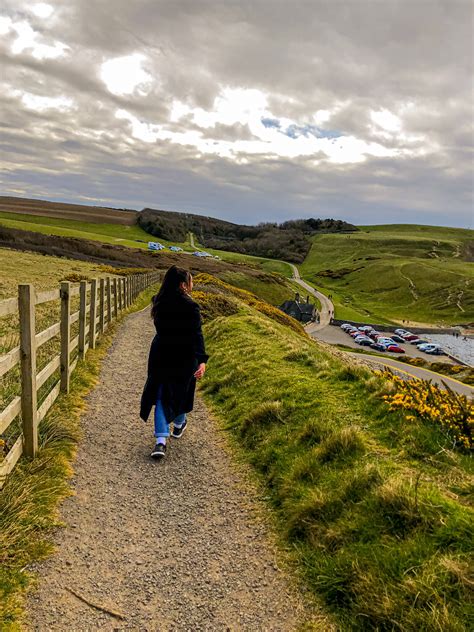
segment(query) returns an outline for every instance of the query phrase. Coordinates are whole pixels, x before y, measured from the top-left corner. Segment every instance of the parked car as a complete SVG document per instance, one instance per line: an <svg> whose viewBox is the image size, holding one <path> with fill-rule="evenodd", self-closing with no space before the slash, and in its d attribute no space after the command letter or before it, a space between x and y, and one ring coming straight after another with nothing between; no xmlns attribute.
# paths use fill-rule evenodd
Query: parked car
<svg viewBox="0 0 474 632"><path fill-rule="evenodd" d="M355 327L351 324L347 323L344 323L340 325L340 328L344 330L344 331L348 329L354 328Z"/></svg>
<svg viewBox="0 0 474 632"><path fill-rule="evenodd" d="M393 332L396 334L403 337L406 333L407 334L411 333L406 330L401 328L398 329L397 329Z"/></svg>
<svg viewBox="0 0 474 632"><path fill-rule="evenodd" d="M181 252L183 249L181 247L175 246L171 246L170 249L170 251L177 252Z"/></svg>
<svg viewBox="0 0 474 632"><path fill-rule="evenodd" d="M427 340L418 338L419 339L411 340L410 343L411 345L418 346L421 344L429 344L429 340L428 342Z"/></svg>
<svg viewBox="0 0 474 632"><path fill-rule="evenodd" d="M425 344L421 344L418 348L422 351L429 354L438 355L444 355L445 353L439 346L439 345L432 343L427 343Z"/></svg>
<svg viewBox="0 0 474 632"><path fill-rule="evenodd" d="M394 343L393 339L388 337L382 336L378 336L376 340L378 343L385 344L394 344Z"/></svg>
<svg viewBox="0 0 474 632"><path fill-rule="evenodd" d="M374 340L379 336L381 335L380 332L376 331L377 330L373 330L369 332L366 334Z"/></svg>
<svg viewBox="0 0 474 632"><path fill-rule="evenodd" d="M165 248L161 243L157 242L148 242L148 249L153 251L157 251L161 250Z"/></svg>
<svg viewBox="0 0 474 632"><path fill-rule="evenodd" d="M367 337L360 337L355 340L356 343L362 346L369 346L373 344L371 339Z"/></svg>
<svg viewBox="0 0 474 632"><path fill-rule="evenodd" d="M356 330L354 331L349 332L349 335L354 338L358 336L363 335L360 331Z"/></svg>
<svg viewBox="0 0 474 632"><path fill-rule="evenodd" d="M370 344L371 348L372 348L379 351L386 351L386 345L377 342L373 342Z"/></svg>
<svg viewBox="0 0 474 632"><path fill-rule="evenodd" d="M432 348L429 348L424 350L425 353L432 355L446 355L446 353L442 348L434 346L436 347Z"/></svg>
<svg viewBox="0 0 474 632"><path fill-rule="evenodd" d="M370 331L374 328L372 326L368 325L364 325L357 328L361 331Z"/></svg>
<svg viewBox="0 0 474 632"><path fill-rule="evenodd" d="M391 336L392 340L393 340L398 343L402 343L406 341L399 335L395 334L394 334Z"/></svg>
<svg viewBox="0 0 474 632"><path fill-rule="evenodd" d="M402 339L403 337L405 341L409 341L413 340L418 339L418 336L409 332L408 333L402 336Z"/></svg>
<svg viewBox="0 0 474 632"><path fill-rule="evenodd" d="M394 344L390 344L386 346L387 351L395 353L405 353L404 349L399 346L400 345Z"/></svg>

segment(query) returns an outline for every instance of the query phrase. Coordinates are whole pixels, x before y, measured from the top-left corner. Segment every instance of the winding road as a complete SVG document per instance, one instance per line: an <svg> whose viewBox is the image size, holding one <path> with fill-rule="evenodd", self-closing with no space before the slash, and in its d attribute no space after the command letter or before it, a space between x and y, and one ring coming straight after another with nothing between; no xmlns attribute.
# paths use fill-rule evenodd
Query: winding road
<svg viewBox="0 0 474 632"><path fill-rule="evenodd" d="M329 325L331 317L334 313L334 306L329 298L317 290L316 290L302 279L295 264L290 264L293 272L293 280L306 290L308 292L319 300L321 304L320 317L320 323L309 323L305 329L310 335L315 331L322 329Z"/></svg>

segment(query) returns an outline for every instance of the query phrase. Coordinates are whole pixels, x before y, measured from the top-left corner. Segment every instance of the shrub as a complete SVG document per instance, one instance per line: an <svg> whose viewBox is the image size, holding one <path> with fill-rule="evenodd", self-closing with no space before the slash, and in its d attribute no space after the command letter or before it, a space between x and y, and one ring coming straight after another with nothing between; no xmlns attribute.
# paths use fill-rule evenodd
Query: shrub
<svg viewBox="0 0 474 632"><path fill-rule="evenodd" d="M474 447L474 402L468 400L466 396L458 394L447 387L445 391L425 380L404 380L388 371L384 373L395 386L395 392L388 395L384 395L383 398L391 410L400 410L405 414L406 421L412 421L418 418L432 423L439 424L458 446L471 451Z"/></svg>
<svg viewBox="0 0 474 632"><path fill-rule="evenodd" d="M226 296L202 291L195 291L193 294L193 298L199 305L201 309L201 314L204 322L208 322L220 316L230 316L239 312L239 308L235 301Z"/></svg>

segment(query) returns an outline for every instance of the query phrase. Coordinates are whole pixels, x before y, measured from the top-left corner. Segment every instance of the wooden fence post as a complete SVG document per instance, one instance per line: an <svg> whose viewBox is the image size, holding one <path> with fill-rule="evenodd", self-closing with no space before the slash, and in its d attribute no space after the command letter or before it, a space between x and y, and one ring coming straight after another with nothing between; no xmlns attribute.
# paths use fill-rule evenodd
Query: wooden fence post
<svg viewBox="0 0 474 632"><path fill-rule="evenodd" d="M116 320L118 316L118 297L117 293L118 287L117 279L116 276L113 280L113 294L114 298L113 303L113 309L114 319Z"/></svg>
<svg viewBox="0 0 474 632"><path fill-rule="evenodd" d="M36 360L35 317L35 294L34 287L30 284L21 284L19 288L20 347L21 359L21 376L22 382L21 405L25 454L29 457L34 457L37 451L38 445L37 420Z"/></svg>
<svg viewBox="0 0 474 632"><path fill-rule="evenodd" d="M111 292L111 281L110 277L107 277L106 283L107 291L107 325L110 325L110 323L112 319L112 313Z"/></svg>
<svg viewBox="0 0 474 632"><path fill-rule="evenodd" d="M86 315L87 293L87 281L84 280L80 282L80 296L79 319L79 334L78 351L80 359L84 359L85 355L86 341L86 323L87 319Z"/></svg>
<svg viewBox="0 0 474 632"><path fill-rule="evenodd" d="M60 291L61 301L61 310L60 333L61 341L60 364L61 377L60 384L60 391L68 393L69 391L69 370L70 348L70 282L62 282Z"/></svg>
<svg viewBox="0 0 474 632"><path fill-rule="evenodd" d="M121 280L122 286L121 284L122 292L122 309L126 309L126 277L123 277Z"/></svg>
<svg viewBox="0 0 474 632"><path fill-rule="evenodd" d="M99 309L99 333L103 334L105 327L105 282L104 278L100 278L100 286Z"/></svg>
<svg viewBox="0 0 474 632"><path fill-rule="evenodd" d="M95 350L96 342L96 329L97 307L97 279L93 279L91 282L90 312L90 319L89 340L90 348Z"/></svg>

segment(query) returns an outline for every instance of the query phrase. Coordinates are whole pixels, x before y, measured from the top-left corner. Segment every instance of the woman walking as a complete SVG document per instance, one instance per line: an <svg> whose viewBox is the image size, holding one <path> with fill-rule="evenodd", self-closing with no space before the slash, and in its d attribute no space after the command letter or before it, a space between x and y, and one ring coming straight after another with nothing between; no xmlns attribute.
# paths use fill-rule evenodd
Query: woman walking
<svg viewBox="0 0 474 632"><path fill-rule="evenodd" d="M172 437L178 438L182 436L187 425L186 414L193 409L196 380L204 375L208 356L205 352L199 305L189 297L193 287L191 272L173 265L165 274L160 290L152 299L152 317L157 331L151 345L148 362L148 375L142 396L140 414L141 418L146 421L154 405L154 432L156 444L151 454L151 458L160 459L166 455L167 439L170 435L170 424L173 423Z"/></svg>

